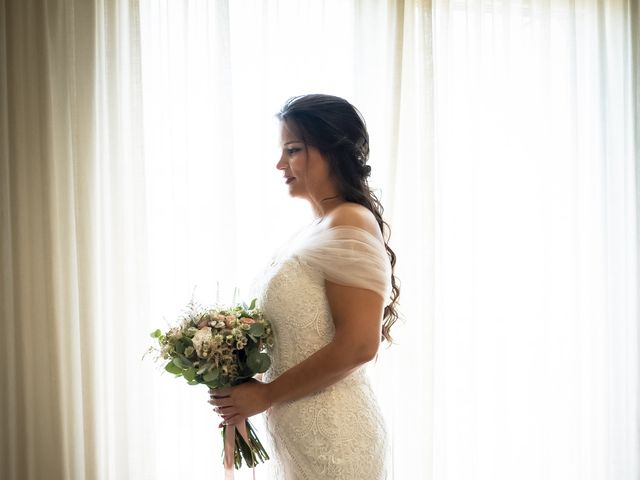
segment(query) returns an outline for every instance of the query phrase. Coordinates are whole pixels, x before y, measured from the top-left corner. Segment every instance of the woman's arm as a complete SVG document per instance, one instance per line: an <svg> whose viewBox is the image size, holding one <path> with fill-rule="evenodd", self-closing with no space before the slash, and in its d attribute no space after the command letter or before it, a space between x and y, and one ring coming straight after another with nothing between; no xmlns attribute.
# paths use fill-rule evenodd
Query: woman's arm
<svg viewBox="0 0 640 480"><path fill-rule="evenodd" d="M343 286L326 281L326 292L335 326L335 335L331 342L300 363L285 372L271 383L249 382L227 389L212 391L210 403L214 405L229 425L240 423L243 419L264 411L276 404L296 400L318 391L343 379L359 366L374 358L380 344L380 337L383 308L383 298L372 291L360 288Z"/></svg>
<svg viewBox="0 0 640 480"><path fill-rule="evenodd" d="M374 358L377 353L380 343L384 301L382 297L371 290L337 284L325 280L326 294L335 327L334 338L325 346L300 363L285 372L272 382L267 384L254 380L231 388L212 391L210 402L229 425L238 424L245 418L258 414L279 403L297 400L329 386L343 379L358 367ZM347 206L332 211L329 226L346 225L356 226L367 230L380 237L378 226L370 212L360 206Z"/></svg>
<svg viewBox="0 0 640 480"><path fill-rule="evenodd" d="M335 336L331 342L295 367L287 371L267 386L268 397L272 404L295 400L326 387L346 377L356 368L374 358L380 344L380 336L383 307L381 297L370 290L340 285L326 281L326 290L335 326Z"/></svg>

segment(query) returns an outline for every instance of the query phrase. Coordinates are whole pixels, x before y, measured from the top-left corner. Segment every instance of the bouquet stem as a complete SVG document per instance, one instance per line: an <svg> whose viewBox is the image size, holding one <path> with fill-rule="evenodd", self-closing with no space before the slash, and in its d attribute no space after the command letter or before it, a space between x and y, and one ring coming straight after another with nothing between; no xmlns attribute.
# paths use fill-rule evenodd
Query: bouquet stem
<svg viewBox="0 0 640 480"><path fill-rule="evenodd" d="M227 470L231 468L231 459L233 459L233 465L237 469L241 468L243 460L248 467L252 468L269 459L268 454L257 436L254 428L247 418L244 423L237 426L223 426L222 431L223 441L225 446L223 453L224 465ZM230 451L233 446L233 452Z"/></svg>

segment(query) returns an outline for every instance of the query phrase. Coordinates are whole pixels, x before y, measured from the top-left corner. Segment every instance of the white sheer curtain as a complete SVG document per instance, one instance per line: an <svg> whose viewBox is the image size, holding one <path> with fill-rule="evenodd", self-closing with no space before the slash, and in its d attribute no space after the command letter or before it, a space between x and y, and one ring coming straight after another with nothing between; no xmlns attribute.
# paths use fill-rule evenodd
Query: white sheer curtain
<svg viewBox="0 0 640 480"><path fill-rule="evenodd" d="M170 320L190 298L230 300L237 285L242 295L271 252L309 213L302 203L288 199L275 167L277 135L273 115L288 96L317 91L345 96L361 109L370 126L373 180L385 205L402 284L402 311L407 322L394 327L398 344L383 352L373 372L392 433L392 479L566 479L629 480L638 478L638 223L640 39L638 3L620 0L496 1L194 1L70 1L0 0L0 309L4 334L0 336L0 477L9 479L182 478L205 475L220 479L219 439L203 388L184 386L141 358L150 340L148 332Z"/></svg>
<svg viewBox="0 0 640 480"><path fill-rule="evenodd" d="M639 356L637 179L638 145L634 145L633 78L639 67L632 62L632 41L637 45L637 10L632 17L628 1L489 1L459 2L438 0L434 2L435 123L436 129L436 311L434 327L434 479L631 479L639 477Z"/></svg>
<svg viewBox="0 0 640 480"><path fill-rule="evenodd" d="M290 199L275 165L279 157L276 113L287 98L304 93L321 92L345 96L361 109L369 125L372 145L372 176L392 225L392 245L398 254L398 274L403 280L403 311L406 317L422 319L396 328L399 344L384 352L375 368L381 398L393 432L395 478L410 478L415 471L426 472L430 469L429 443L430 409L429 375L418 374L414 369L430 363L432 267L432 151L431 133L430 13L427 2L315 2L281 1L213 2L192 0L181 2L146 0L141 2L142 55L149 238L148 260L151 270L149 331L165 316L169 319L194 295L202 302L231 301L235 285L242 295L288 233L311 220L310 213L302 202ZM216 423L203 389L188 390L167 375L158 379L154 399L159 420L182 403L180 428L188 428L193 442L157 444L158 476L199 475L217 461ZM175 437L175 424L157 421L157 439ZM408 429L409 425L425 433L418 442ZM194 457L189 464L176 464L171 457ZM402 370L415 377L410 383L396 374ZM159 374L148 366L154 378Z"/></svg>

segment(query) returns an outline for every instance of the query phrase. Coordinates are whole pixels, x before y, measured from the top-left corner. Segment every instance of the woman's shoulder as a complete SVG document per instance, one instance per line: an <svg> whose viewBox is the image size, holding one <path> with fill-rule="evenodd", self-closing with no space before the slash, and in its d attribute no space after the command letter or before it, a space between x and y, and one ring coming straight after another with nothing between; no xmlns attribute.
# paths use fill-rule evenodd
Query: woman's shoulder
<svg viewBox="0 0 640 480"><path fill-rule="evenodd" d="M380 241L384 243L380 228L374 215L371 211L362 205L350 202L345 202L334 209L327 215L326 222L326 228L345 227L354 227L368 232Z"/></svg>

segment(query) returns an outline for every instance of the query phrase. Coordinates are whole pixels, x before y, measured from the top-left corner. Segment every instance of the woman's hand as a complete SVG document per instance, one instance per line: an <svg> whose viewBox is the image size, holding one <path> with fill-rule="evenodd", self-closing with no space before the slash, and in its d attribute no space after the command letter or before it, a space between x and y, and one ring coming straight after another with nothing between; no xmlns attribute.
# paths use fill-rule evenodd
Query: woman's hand
<svg viewBox="0 0 640 480"><path fill-rule="evenodd" d="M271 405L266 384L254 379L233 387L215 390L209 390L210 396L209 403L214 406L214 411L220 415L224 420L220 427L224 424L229 425L237 425L247 418L267 410Z"/></svg>

